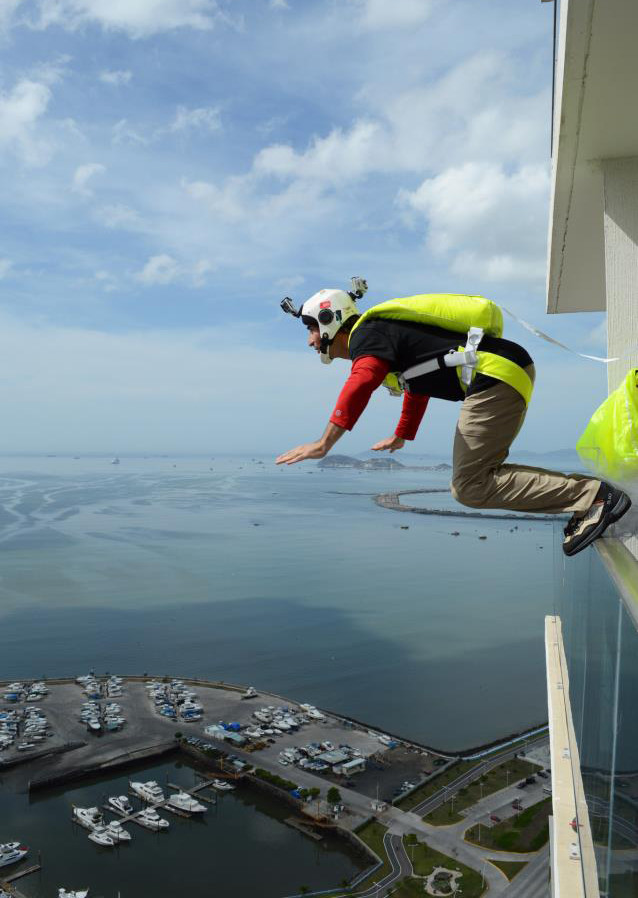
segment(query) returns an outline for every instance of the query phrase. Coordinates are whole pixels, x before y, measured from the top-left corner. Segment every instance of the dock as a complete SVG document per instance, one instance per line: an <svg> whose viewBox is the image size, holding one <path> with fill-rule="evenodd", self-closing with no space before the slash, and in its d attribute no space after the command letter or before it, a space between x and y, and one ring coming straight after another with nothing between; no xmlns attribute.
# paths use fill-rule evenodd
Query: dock
<svg viewBox="0 0 638 898"><path fill-rule="evenodd" d="M38 862L6 876L0 880L0 889L5 891L14 898L27 898L27 896L11 884L21 878L32 873L37 872L41 869L41 863Z"/></svg>
<svg viewBox="0 0 638 898"><path fill-rule="evenodd" d="M214 788L211 782L203 781L197 786L191 789L187 789L172 783L167 783L167 786L172 789L186 793L194 797L196 794L198 799L205 802L213 805L216 804L216 798L212 798L201 794L202 790L206 788Z"/></svg>

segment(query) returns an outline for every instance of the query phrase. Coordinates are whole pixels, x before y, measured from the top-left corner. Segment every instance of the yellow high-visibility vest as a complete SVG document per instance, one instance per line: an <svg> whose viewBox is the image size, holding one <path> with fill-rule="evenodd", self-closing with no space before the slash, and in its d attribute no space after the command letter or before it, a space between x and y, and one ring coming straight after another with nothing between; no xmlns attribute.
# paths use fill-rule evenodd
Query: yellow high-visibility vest
<svg viewBox="0 0 638 898"><path fill-rule="evenodd" d="M488 336L501 337L503 330L503 318L501 308L492 301L480 296L449 294L425 294L394 299L376 305L364 312L352 329L350 337L363 322L372 319L399 320L415 322L456 332L468 331L473 327L482 329ZM525 370L510 360L493 353L478 349L477 360L472 377L478 372L509 384L529 403L533 389L533 382ZM400 372L391 372L385 377L384 384L395 396L403 392L399 380ZM467 386L461 379L461 366L457 366L457 372L462 389L466 392ZM459 350L465 350L462 345Z"/></svg>

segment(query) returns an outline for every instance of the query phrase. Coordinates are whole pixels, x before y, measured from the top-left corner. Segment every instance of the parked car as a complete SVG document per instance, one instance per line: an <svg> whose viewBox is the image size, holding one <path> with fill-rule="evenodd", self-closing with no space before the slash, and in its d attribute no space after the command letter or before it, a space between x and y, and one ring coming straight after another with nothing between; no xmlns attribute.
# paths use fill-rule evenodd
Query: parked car
<svg viewBox="0 0 638 898"><path fill-rule="evenodd" d="M512 803L512 808L519 811L523 809L523 806L520 800L521 799L515 799Z"/></svg>
<svg viewBox="0 0 638 898"><path fill-rule="evenodd" d="M528 776L525 780L525 783L528 785L534 784L537 781L535 776L531 775L532 776Z"/></svg>
<svg viewBox="0 0 638 898"><path fill-rule="evenodd" d="M548 774L544 771L538 771L537 776L543 779L547 779L548 778Z"/></svg>
<svg viewBox="0 0 638 898"><path fill-rule="evenodd" d="M490 820L495 823L499 823L501 822L501 818L495 814L491 814L490 816Z"/></svg>
<svg viewBox="0 0 638 898"><path fill-rule="evenodd" d="M517 789L525 789L527 786L527 782L525 781L520 781L516 786Z"/></svg>

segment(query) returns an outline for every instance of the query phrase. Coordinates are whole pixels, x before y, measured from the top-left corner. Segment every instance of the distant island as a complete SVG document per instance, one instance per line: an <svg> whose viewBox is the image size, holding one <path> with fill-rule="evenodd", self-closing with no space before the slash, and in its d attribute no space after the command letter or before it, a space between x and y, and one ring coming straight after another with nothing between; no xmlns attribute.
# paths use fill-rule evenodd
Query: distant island
<svg viewBox="0 0 638 898"><path fill-rule="evenodd" d="M439 471L443 472L451 470L451 466L447 463L443 463L432 466L408 466L403 464L394 458L389 456L381 456L362 460L357 458L338 454L332 454L323 459L318 462L318 467L325 468L352 468L366 470L376 470L393 469Z"/></svg>

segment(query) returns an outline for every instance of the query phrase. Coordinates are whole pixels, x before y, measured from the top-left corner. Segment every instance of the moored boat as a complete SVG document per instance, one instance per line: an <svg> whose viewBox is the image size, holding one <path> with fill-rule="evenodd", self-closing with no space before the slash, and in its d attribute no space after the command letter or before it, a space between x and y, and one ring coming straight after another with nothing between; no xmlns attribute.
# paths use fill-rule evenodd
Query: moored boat
<svg viewBox="0 0 638 898"><path fill-rule="evenodd" d="M127 796L123 795L118 796L111 796L107 799L110 806L123 814L128 815L133 813L134 809Z"/></svg>
<svg viewBox="0 0 638 898"><path fill-rule="evenodd" d="M83 808L81 807L73 806L73 819L82 826L87 829L92 830L103 824L103 816L97 807Z"/></svg>
<svg viewBox="0 0 638 898"><path fill-rule="evenodd" d="M29 849L25 846L18 845L18 847L13 848L9 848L6 850L0 850L0 867L1 867L16 863L22 860L27 854Z"/></svg>
<svg viewBox="0 0 638 898"><path fill-rule="evenodd" d="M107 833L104 827L100 827L100 828L89 833L88 838L96 844L102 847L114 847L115 841L113 837Z"/></svg>
<svg viewBox="0 0 638 898"><path fill-rule="evenodd" d="M138 782L132 781L130 785L131 790L139 797L143 800L149 803L159 803L164 801L165 797L163 792L156 781Z"/></svg>
<svg viewBox="0 0 638 898"><path fill-rule="evenodd" d="M157 831L161 829L167 829L169 826L169 822L158 815L156 811L150 808L147 808L136 816L135 820L141 825L149 829Z"/></svg>
<svg viewBox="0 0 638 898"><path fill-rule="evenodd" d="M212 782L212 787L219 791L230 791L235 789L235 786L223 780L218 779L214 779Z"/></svg>
<svg viewBox="0 0 638 898"><path fill-rule="evenodd" d="M170 796L166 804L171 807L191 813L202 813L207 810L206 806L200 803L192 796L188 792L179 791Z"/></svg>

